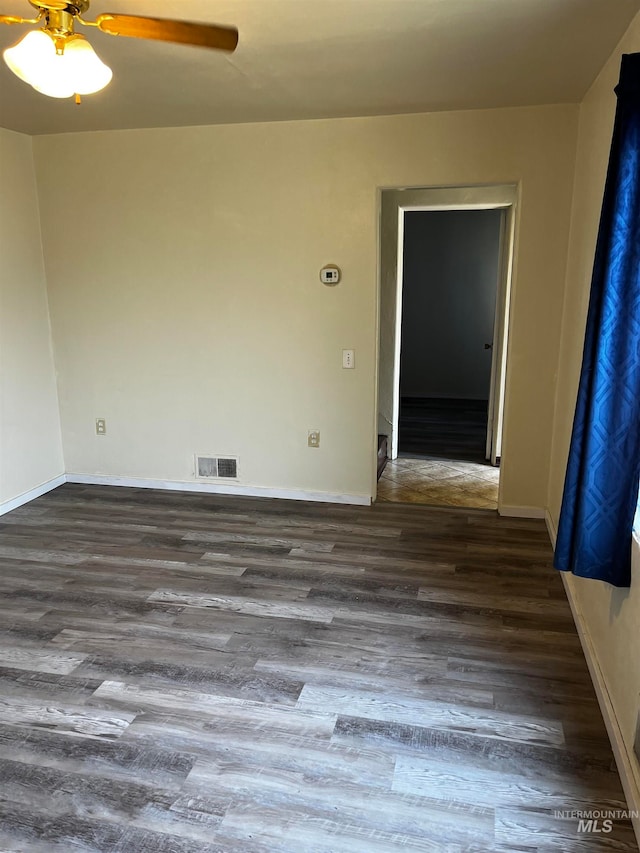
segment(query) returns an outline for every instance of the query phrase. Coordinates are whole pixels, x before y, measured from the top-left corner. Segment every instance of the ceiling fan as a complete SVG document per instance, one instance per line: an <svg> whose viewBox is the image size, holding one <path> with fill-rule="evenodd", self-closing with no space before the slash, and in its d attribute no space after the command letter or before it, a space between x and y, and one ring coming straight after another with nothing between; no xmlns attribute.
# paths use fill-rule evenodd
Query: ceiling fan
<svg viewBox="0 0 640 853"><path fill-rule="evenodd" d="M4 60L13 73L40 93L57 98L76 97L76 102L80 104L80 96L100 91L112 80L112 70L100 60L86 38L75 30L76 23L113 35L163 41L233 52L238 43L238 31L231 27L165 19L108 13L99 15L94 22L86 20L81 16L89 9L90 0L27 0L37 11L37 17L29 18L0 15L0 24L42 24L40 28L31 30L18 42L4 52Z"/></svg>

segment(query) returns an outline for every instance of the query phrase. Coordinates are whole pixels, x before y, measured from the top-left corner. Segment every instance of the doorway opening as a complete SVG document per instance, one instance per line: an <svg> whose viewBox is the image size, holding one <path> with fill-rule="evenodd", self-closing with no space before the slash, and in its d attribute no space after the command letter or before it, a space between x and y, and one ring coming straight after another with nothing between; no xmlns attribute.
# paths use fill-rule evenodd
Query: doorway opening
<svg viewBox="0 0 640 853"><path fill-rule="evenodd" d="M507 462L501 454L506 390L508 326L517 188L511 185L481 187L383 190L381 207L380 306L379 332L377 500L498 509L500 467Z"/></svg>

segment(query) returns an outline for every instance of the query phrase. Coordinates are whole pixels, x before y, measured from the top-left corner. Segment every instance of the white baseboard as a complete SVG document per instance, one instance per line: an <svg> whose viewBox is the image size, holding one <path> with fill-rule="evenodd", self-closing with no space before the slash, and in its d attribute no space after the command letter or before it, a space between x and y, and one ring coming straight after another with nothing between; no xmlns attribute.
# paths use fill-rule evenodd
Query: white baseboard
<svg viewBox="0 0 640 853"><path fill-rule="evenodd" d="M498 510L499 515L508 517L541 519L545 517L545 513L544 509L537 507L524 506L506 505L499 505Z"/></svg>
<svg viewBox="0 0 640 853"><path fill-rule="evenodd" d="M553 549L555 550L557 538L557 531L556 526L552 517L548 509L546 509L544 515L547 528Z"/></svg>
<svg viewBox="0 0 640 853"><path fill-rule="evenodd" d="M63 474L27 491L16 497L0 504L0 516L5 514L41 496L63 484L67 481L66 476Z"/></svg>
<svg viewBox="0 0 640 853"><path fill-rule="evenodd" d="M573 578L567 571L560 572L585 657L605 724L629 809L635 834L640 846L640 786L631 762L636 760L630 753L625 743L605 679L600 666L587 624L579 607L573 590Z"/></svg>
<svg viewBox="0 0 640 853"><path fill-rule="evenodd" d="M91 475L68 473L65 482L87 485L96 485L119 486L137 488L170 490L236 496L262 497L306 501L367 506L371 504L371 497L363 495L330 493L310 491L281 489L253 486L236 486L229 484L213 484L197 482L177 481L122 477L107 475Z"/></svg>

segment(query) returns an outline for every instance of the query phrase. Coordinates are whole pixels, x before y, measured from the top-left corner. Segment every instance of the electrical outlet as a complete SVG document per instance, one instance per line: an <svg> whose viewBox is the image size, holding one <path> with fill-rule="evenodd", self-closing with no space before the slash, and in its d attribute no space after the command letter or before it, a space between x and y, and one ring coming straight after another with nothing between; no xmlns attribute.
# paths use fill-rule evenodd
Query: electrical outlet
<svg viewBox="0 0 640 853"><path fill-rule="evenodd" d="M345 369L353 369L355 366L355 351L351 349L344 349L342 352L342 367Z"/></svg>
<svg viewBox="0 0 640 853"><path fill-rule="evenodd" d="M310 430L308 433L308 447L315 448L319 448L320 444L320 432L317 430Z"/></svg>
<svg viewBox="0 0 640 853"><path fill-rule="evenodd" d="M98 418L96 421L96 435L106 435L106 419L102 418Z"/></svg>

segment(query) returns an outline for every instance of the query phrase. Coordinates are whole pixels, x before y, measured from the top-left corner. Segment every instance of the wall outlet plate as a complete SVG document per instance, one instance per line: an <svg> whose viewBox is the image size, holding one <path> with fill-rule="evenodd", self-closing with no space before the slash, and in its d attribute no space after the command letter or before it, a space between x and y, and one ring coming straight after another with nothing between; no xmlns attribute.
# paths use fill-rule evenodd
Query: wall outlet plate
<svg viewBox="0 0 640 853"><path fill-rule="evenodd" d="M308 447L319 448L320 444L320 430L310 430L308 433Z"/></svg>

